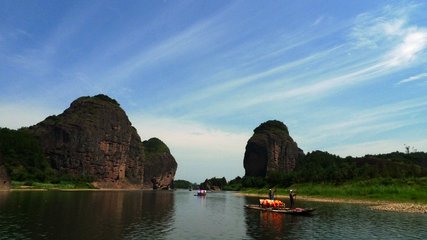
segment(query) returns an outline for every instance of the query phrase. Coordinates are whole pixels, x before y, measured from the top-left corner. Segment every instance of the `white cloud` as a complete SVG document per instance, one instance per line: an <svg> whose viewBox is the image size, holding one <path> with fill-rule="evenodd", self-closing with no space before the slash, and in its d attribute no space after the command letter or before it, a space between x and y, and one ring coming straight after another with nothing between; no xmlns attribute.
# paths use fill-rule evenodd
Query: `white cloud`
<svg viewBox="0 0 427 240"><path fill-rule="evenodd" d="M323 16L321 16L317 18L312 25L315 26L319 25L324 19L326 17Z"/></svg>
<svg viewBox="0 0 427 240"><path fill-rule="evenodd" d="M302 136L301 146L306 150L311 149L313 150L322 148L328 151L332 150L341 155L347 155L358 154L362 151L356 151L353 149L358 149L363 150L364 145L359 142L370 142L374 139L380 139L389 134L395 133L402 129L413 126L421 126L426 124L427 120L412 117L427 112L427 97L423 97L382 105L359 111L353 109L351 114L343 115L343 112L336 110L336 115L332 115L330 119L325 123L320 122L304 133L298 133ZM379 152L388 151L389 148L381 148L381 145L371 147L372 152L363 152L364 154L371 153ZM349 141L356 142L355 144L341 145ZM403 141L405 134L399 136L399 141ZM407 142L415 142L414 138ZM427 145L416 145L419 147L424 147ZM396 148L392 151L399 150Z"/></svg>
<svg viewBox="0 0 427 240"><path fill-rule="evenodd" d="M427 29L420 29L412 28L407 31L404 37L402 43L395 47L386 57L388 59L388 63L390 67L399 66L403 64L406 64L410 62L415 59L416 55L425 49L427 45Z"/></svg>
<svg viewBox="0 0 427 240"><path fill-rule="evenodd" d="M373 48L387 51L384 57L388 66L391 67L401 66L409 63L415 59L419 53L423 51L427 45L427 29L413 25L409 26L409 12L414 6L410 4L409 6L399 7L393 7L387 6L379 12L375 13L366 13L360 14L357 18L354 26L350 35L352 41L354 41L354 46L357 48Z"/></svg>
<svg viewBox="0 0 427 240"><path fill-rule="evenodd" d="M401 84L415 81L420 79L427 78L427 72L425 73L423 73L409 77L398 82L397 84Z"/></svg>
<svg viewBox="0 0 427 240"><path fill-rule="evenodd" d="M177 179L181 176L194 176L195 180L200 181L207 177L220 176L224 176L229 180L243 173L243 159L246 143L249 138L251 133L239 133L229 132L219 129L210 128L196 122L138 114L134 114L129 116L133 124L137 129L140 136L144 140L154 137L161 139L170 149L178 164L178 168Z"/></svg>

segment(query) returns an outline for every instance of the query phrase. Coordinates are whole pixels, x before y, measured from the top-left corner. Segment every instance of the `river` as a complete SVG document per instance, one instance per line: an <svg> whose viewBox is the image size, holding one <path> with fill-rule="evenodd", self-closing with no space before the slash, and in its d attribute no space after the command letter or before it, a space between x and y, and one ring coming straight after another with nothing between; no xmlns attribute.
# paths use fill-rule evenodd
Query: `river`
<svg viewBox="0 0 427 240"><path fill-rule="evenodd" d="M244 204L258 202L257 198L237 195L232 192L213 192L204 197L196 197L192 191L179 190L173 191L24 191L0 192L0 239L198 239L394 239L427 239L427 214L383 212L371 210L364 205L335 203L297 202L298 207L313 207L317 209L312 216L296 216L273 213L265 213L243 208Z"/></svg>

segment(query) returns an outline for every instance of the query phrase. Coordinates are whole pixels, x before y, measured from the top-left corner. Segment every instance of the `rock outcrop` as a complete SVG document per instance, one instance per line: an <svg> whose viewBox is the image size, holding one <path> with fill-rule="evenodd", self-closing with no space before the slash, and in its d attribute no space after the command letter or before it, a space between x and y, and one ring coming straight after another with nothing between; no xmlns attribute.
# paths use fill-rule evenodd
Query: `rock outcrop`
<svg viewBox="0 0 427 240"><path fill-rule="evenodd" d="M177 163L174 158L171 154L169 149L160 139L156 138L152 138L143 142L145 154L144 169L145 167L144 176L144 188L163 189L167 189L171 187L173 183L174 178L177 168Z"/></svg>
<svg viewBox="0 0 427 240"><path fill-rule="evenodd" d="M144 181L144 163L145 157L143 144L136 130L131 124L126 114L117 102L105 95L99 95L92 97L81 97L71 103L70 107L58 116L51 116L36 125L29 128L30 132L39 139L45 155L53 169L57 169L60 173L92 180L93 185L100 188L142 188ZM173 179L174 174L169 177Z"/></svg>
<svg viewBox="0 0 427 240"><path fill-rule="evenodd" d="M10 187L10 179L7 173L6 168L3 164L2 157L0 153L0 190L8 190Z"/></svg>
<svg viewBox="0 0 427 240"><path fill-rule="evenodd" d="M263 123L255 129L252 137L248 140L244 157L245 176L266 177L269 173L276 172L289 172L294 170L297 160L304 155L303 151L297 147L297 143L290 137L287 126L278 120L271 120Z"/></svg>

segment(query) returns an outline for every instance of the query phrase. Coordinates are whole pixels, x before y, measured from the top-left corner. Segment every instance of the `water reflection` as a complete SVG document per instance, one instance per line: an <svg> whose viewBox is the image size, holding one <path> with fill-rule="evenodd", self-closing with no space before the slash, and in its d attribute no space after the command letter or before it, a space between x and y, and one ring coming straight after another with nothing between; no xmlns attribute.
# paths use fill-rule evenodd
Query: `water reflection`
<svg viewBox="0 0 427 240"><path fill-rule="evenodd" d="M0 189L0 210L5 203L9 195L9 191L1 191Z"/></svg>
<svg viewBox="0 0 427 240"><path fill-rule="evenodd" d="M141 191L137 192L116 191L108 192L63 192L50 191L46 192L12 192L1 208L0 217L0 238L25 239L121 239L125 236L134 237L141 237L140 233L144 232L153 237L160 234L171 222L173 211L173 194L168 192L145 192ZM131 235L135 232L139 233L135 235Z"/></svg>
<svg viewBox="0 0 427 240"><path fill-rule="evenodd" d="M122 191L100 192L63 192L47 191L45 192L20 192L0 193L0 239L197 239L361 239L427 239L427 215L380 212L373 211L362 205L303 202L298 202L298 207L313 207L317 209L312 217L287 215L260 211L243 208L244 204L252 204L257 202L258 198L240 197L228 192L209 193L206 197L201 198L188 191Z"/></svg>

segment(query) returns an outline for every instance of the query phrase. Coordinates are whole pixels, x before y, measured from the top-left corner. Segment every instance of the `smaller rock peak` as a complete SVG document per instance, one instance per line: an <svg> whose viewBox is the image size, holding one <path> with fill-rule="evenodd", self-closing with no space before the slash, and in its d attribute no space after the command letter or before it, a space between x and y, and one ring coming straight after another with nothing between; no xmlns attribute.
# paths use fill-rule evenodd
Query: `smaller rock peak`
<svg viewBox="0 0 427 240"><path fill-rule="evenodd" d="M256 128L254 129L254 133L260 133L268 131L269 132L277 132L275 131L285 132L288 136L289 134L289 132L287 127L283 122L276 120L269 120L261 124Z"/></svg>

